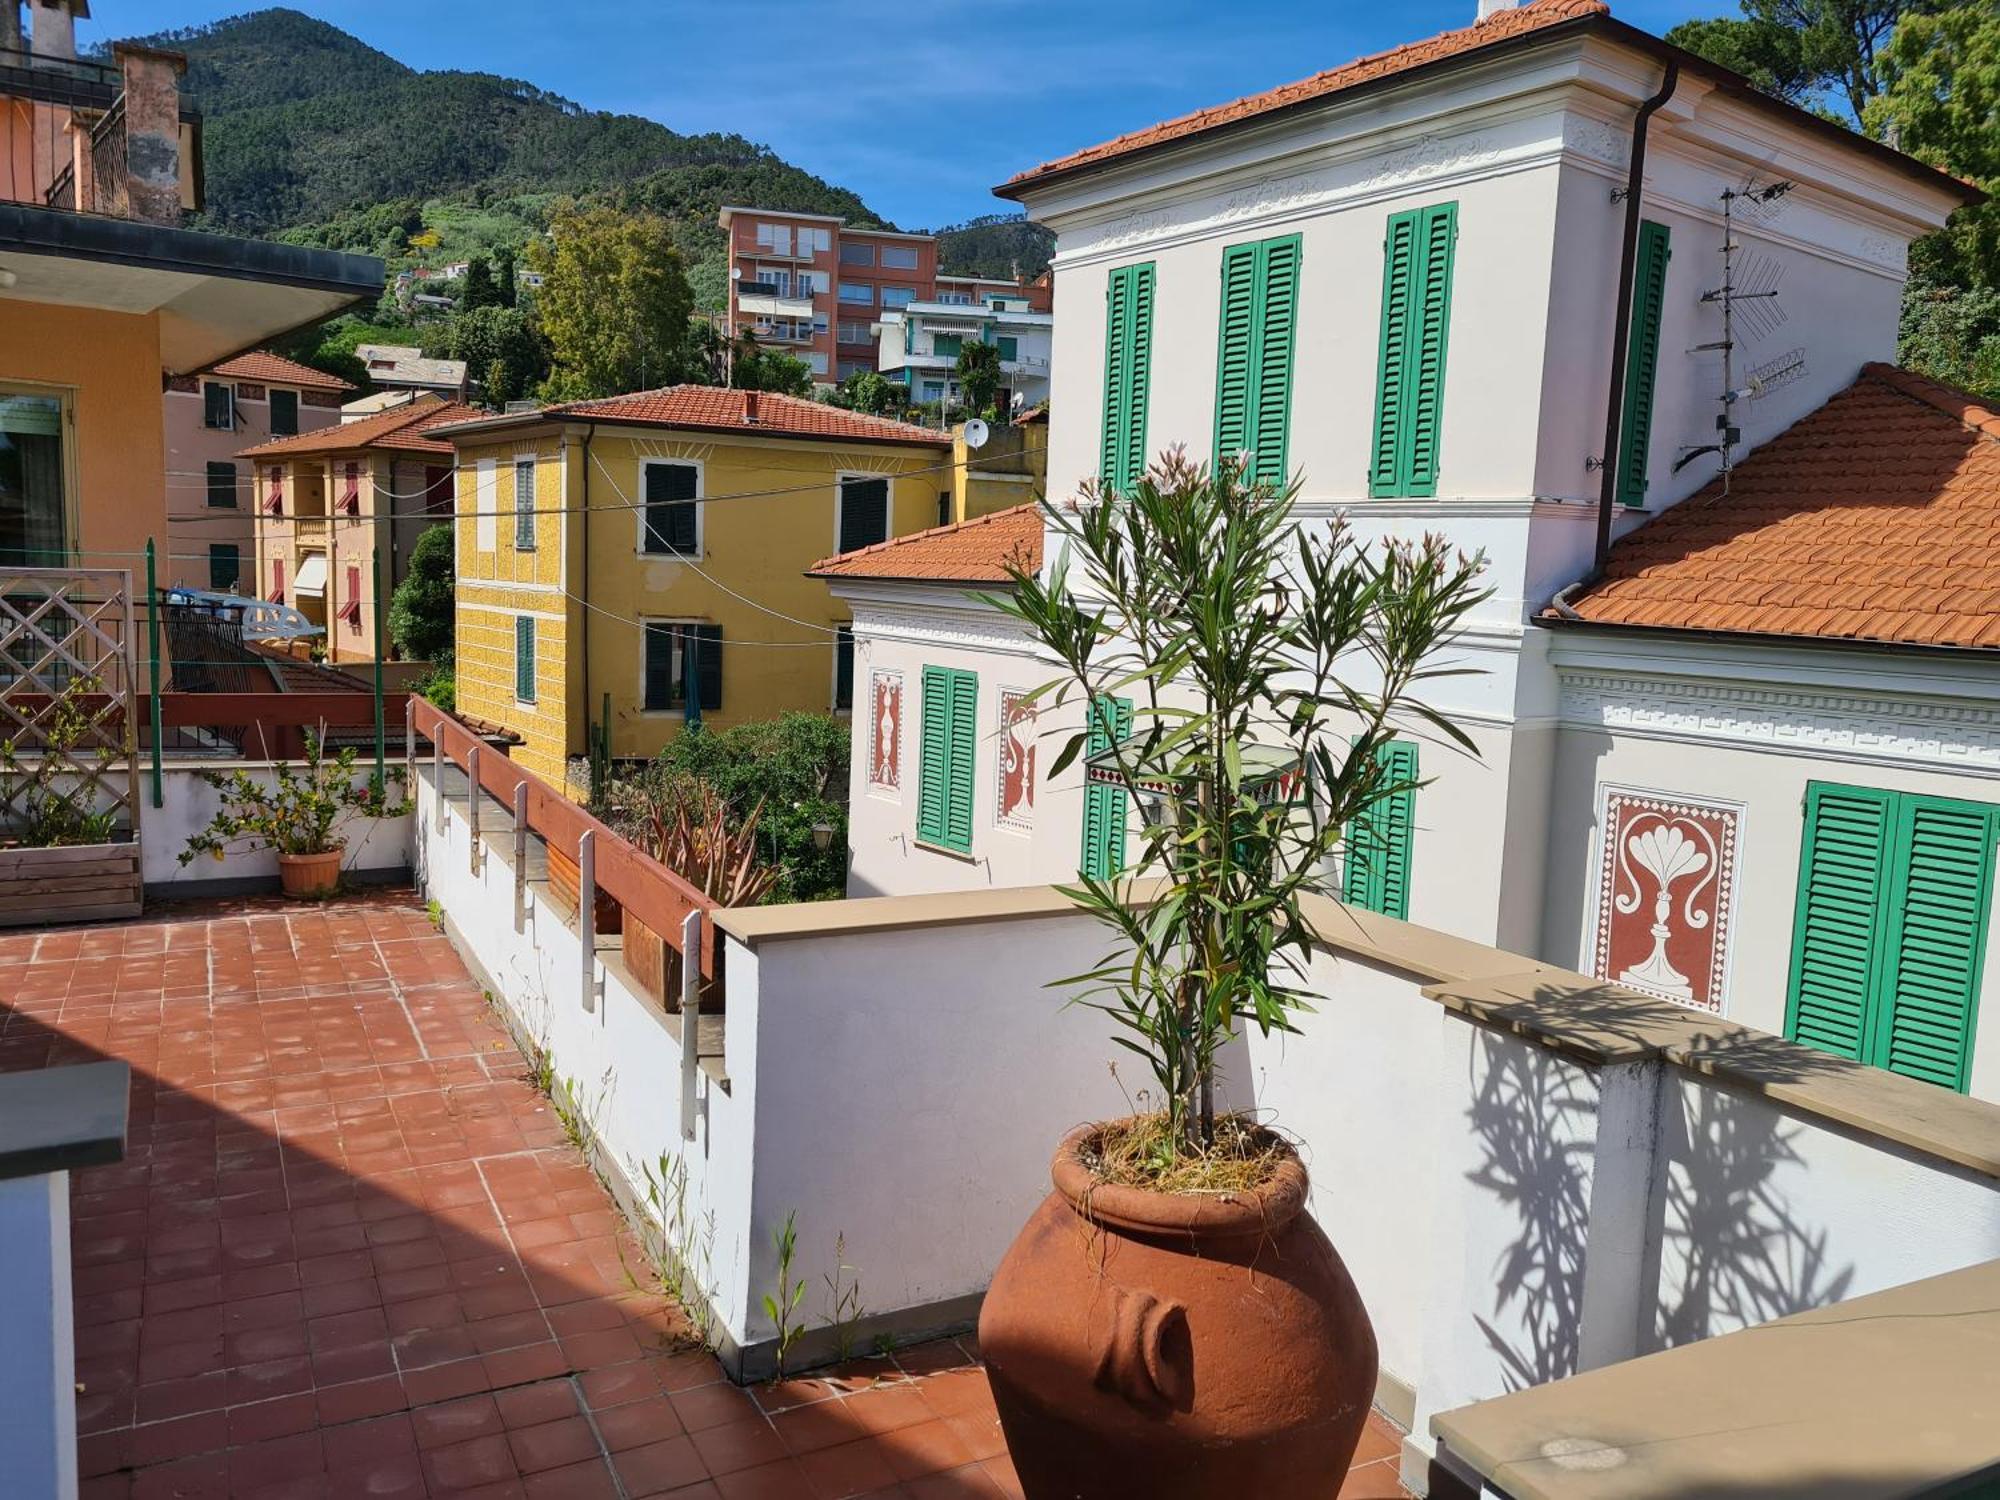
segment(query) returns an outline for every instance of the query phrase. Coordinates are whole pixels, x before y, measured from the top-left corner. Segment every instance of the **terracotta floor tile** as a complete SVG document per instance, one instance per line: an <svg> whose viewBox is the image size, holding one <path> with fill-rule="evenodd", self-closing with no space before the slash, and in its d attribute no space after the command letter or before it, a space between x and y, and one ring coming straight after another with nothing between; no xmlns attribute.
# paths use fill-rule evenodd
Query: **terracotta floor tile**
<svg viewBox="0 0 2000 1500"><path fill-rule="evenodd" d="M980 1464L974 1463L908 1481L903 1484L904 1494L911 1500L999 1500L1002 1492Z"/></svg>
<svg viewBox="0 0 2000 1500"><path fill-rule="evenodd" d="M716 1491L724 1500L795 1500L813 1493L809 1481L796 1460L787 1458L776 1462L718 1477L714 1480Z"/></svg>
<svg viewBox="0 0 2000 1500"><path fill-rule="evenodd" d="M959 1430L943 1418L900 1428L880 1435L874 1441L887 1458L898 1479L912 1479L943 1470L965 1466L985 1455L975 1452L971 1443Z"/></svg>
<svg viewBox="0 0 2000 1500"><path fill-rule="evenodd" d="M740 1423L752 1418L762 1419L752 1398L741 1388L725 1383L714 1383L671 1392L672 1404L683 1425L691 1432L725 1424Z"/></svg>
<svg viewBox="0 0 2000 1500"><path fill-rule="evenodd" d="M638 1401L595 1411L593 1420L605 1448L614 1453L668 1439L682 1433L682 1427L669 1399L663 1395L655 1395Z"/></svg>
<svg viewBox="0 0 2000 1500"><path fill-rule="evenodd" d="M521 1473L526 1474L564 1467L598 1457L601 1452L596 1435L589 1422L580 1416L570 1416L554 1421L511 1429L508 1433L508 1442Z"/></svg>
<svg viewBox="0 0 2000 1500"><path fill-rule="evenodd" d="M708 1470L689 1437L682 1436L616 1453L613 1462L620 1478L633 1497L659 1495L696 1483L708 1477Z"/></svg>
<svg viewBox="0 0 2000 1500"><path fill-rule="evenodd" d="M898 1478L886 1454L875 1439L866 1439L817 1450L804 1455L797 1460L817 1500L843 1500L876 1492L897 1482Z"/></svg>
<svg viewBox="0 0 2000 1500"><path fill-rule="evenodd" d="M715 1477L768 1463L790 1455L768 1419L758 1415L748 1420L690 1431L690 1435L710 1474Z"/></svg>

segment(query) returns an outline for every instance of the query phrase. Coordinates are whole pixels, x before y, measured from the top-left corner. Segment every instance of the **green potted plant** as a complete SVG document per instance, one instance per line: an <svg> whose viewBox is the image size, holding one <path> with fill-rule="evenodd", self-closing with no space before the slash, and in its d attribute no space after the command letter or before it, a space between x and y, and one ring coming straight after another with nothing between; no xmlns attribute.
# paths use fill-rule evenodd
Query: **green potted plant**
<svg viewBox="0 0 2000 1500"><path fill-rule="evenodd" d="M306 755L301 765L274 761L268 786L248 769L201 772L202 779L221 794L223 805L206 828L192 837L177 859L185 866L204 853L220 861L228 852L252 853L267 850L276 853L282 891L293 897L318 897L336 889L346 845L342 827L354 815L378 818L408 815L411 804L402 798L403 768L394 766L388 774L398 782L398 800L391 804L386 786L356 780L356 750L351 746L326 754L323 729L304 733Z"/></svg>
<svg viewBox="0 0 2000 1500"><path fill-rule="evenodd" d="M1343 521L1303 523L1293 516L1296 491L1247 483L1233 460L1210 470L1171 450L1123 496L1087 492L1079 505L1047 511L1063 542L1047 578L1016 570L1012 594L990 601L1023 621L1063 671L1041 694L1085 721L1058 752L1051 775L1086 755L1087 777L1130 797L1143 815L1116 874L1082 877L1070 893L1111 939L1101 964L1064 984L1117 1022L1120 1042L1146 1059L1154 1082L1134 1116L1079 1127L1056 1150L1052 1191L1001 1261L981 1311L980 1343L1011 1453L1028 1497L1327 1496L1337 1489L1365 1424L1377 1372L1372 1326L1341 1260L1305 1208L1308 1178L1296 1147L1266 1121L1216 1105L1217 1054L1238 1026L1290 1032L1305 1010L1312 930L1301 907L1340 856L1368 859L1368 810L1415 785L1385 750L1398 732L1432 732L1470 751L1470 740L1416 697L1425 683L1450 672L1430 660L1478 601L1481 565L1437 537L1369 549L1351 540Z"/></svg>

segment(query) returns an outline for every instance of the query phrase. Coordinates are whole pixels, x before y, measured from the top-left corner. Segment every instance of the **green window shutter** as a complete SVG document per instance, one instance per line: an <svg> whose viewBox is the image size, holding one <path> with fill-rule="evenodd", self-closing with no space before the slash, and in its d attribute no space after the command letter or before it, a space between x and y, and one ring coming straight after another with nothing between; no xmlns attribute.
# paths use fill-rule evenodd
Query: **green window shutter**
<svg viewBox="0 0 2000 1500"><path fill-rule="evenodd" d="M1257 325L1258 343L1253 393L1254 448L1257 455L1252 477L1262 483L1282 487L1287 475L1289 422L1299 290L1300 238L1295 235L1265 242L1260 248L1262 256Z"/></svg>
<svg viewBox="0 0 2000 1500"><path fill-rule="evenodd" d="M1815 783L1808 786L1787 1003L1786 1035L1792 1039L1857 1060L1866 1060L1869 1013L1878 960L1878 914L1886 902L1888 851L1894 824L1893 793Z"/></svg>
<svg viewBox="0 0 2000 1500"><path fill-rule="evenodd" d="M1387 224L1378 371L1378 395L1371 448L1370 496L1434 496L1436 492L1456 228L1456 203L1446 203L1394 214Z"/></svg>
<svg viewBox="0 0 2000 1500"><path fill-rule="evenodd" d="M1414 825L1415 782L1418 775L1418 752L1416 742L1397 740L1379 746L1377 754L1389 782L1399 788L1377 801L1347 826L1343 901L1401 919L1407 919Z"/></svg>
<svg viewBox="0 0 2000 1500"><path fill-rule="evenodd" d="M919 787L917 832L920 840L940 845L945 839L945 807L949 772L951 701L951 674L947 669L925 665L922 673Z"/></svg>
<svg viewBox="0 0 2000 1500"><path fill-rule="evenodd" d="M535 621L531 616L521 615L516 618L516 639L515 686L517 700L531 704L536 699L536 652Z"/></svg>
<svg viewBox="0 0 2000 1500"><path fill-rule="evenodd" d="M1214 452L1216 463L1254 447L1250 394L1253 356L1258 248L1255 244L1229 247L1223 255Z"/></svg>
<svg viewBox="0 0 2000 1500"><path fill-rule="evenodd" d="M999 357L1004 361L1015 361L1018 357L1018 338L1011 336L999 336L996 341Z"/></svg>
<svg viewBox="0 0 2000 1500"><path fill-rule="evenodd" d="M1648 465L1667 269L1670 254L1670 233L1667 226L1646 220L1640 227L1630 321L1616 493L1621 504L1642 506L1648 485Z"/></svg>
<svg viewBox="0 0 2000 1500"><path fill-rule="evenodd" d="M1117 786L1086 785L1085 794L1081 872L1088 877L1103 880L1111 879L1123 865L1126 847L1129 794ZM1099 695L1092 703L1086 753L1094 757L1130 736L1133 716L1131 699Z"/></svg>
<svg viewBox="0 0 2000 1500"><path fill-rule="evenodd" d="M1107 291L1106 375L1099 474L1115 493L1126 491L1144 474L1146 459L1146 428L1155 270L1151 263L1115 269L1111 274Z"/></svg>
<svg viewBox="0 0 2000 1500"><path fill-rule="evenodd" d="M1286 470L1293 356L1299 290L1300 238L1295 235L1225 249L1223 261L1218 363L1215 454L1218 461L1246 451L1251 455L1245 478L1256 483L1283 484Z"/></svg>
<svg viewBox="0 0 2000 1500"><path fill-rule="evenodd" d="M918 811L918 836L921 841L969 854L972 835L977 708L977 675L971 672L928 665L923 669Z"/></svg>
<svg viewBox="0 0 2000 1500"><path fill-rule="evenodd" d="M971 852L977 732L977 676L971 672L957 671L952 673L950 736L951 762L946 808L944 843L963 854Z"/></svg>
<svg viewBox="0 0 2000 1500"><path fill-rule="evenodd" d="M1994 852L1995 809L1975 803L1904 796L1897 824L1897 858L1892 865L1882 968L1869 1060L1894 1072L1961 1092L1967 1087L1975 1015L1978 1005Z"/></svg>
<svg viewBox="0 0 2000 1500"><path fill-rule="evenodd" d="M517 550L532 550L536 547L535 466L532 462L517 462L514 466L514 499L516 519L515 546Z"/></svg>

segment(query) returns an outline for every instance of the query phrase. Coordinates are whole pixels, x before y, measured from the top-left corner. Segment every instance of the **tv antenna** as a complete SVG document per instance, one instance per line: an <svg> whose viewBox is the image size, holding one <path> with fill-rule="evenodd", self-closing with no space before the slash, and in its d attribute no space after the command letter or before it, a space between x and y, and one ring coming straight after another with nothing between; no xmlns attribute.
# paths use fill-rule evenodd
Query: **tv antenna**
<svg viewBox="0 0 2000 1500"><path fill-rule="evenodd" d="M1768 373L1753 370L1739 387L1735 373L1738 319L1743 319L1757 338L1782 324L1783 316L1776 306L1778 266L1760 258L1752 262L1747 280L1740 280L1735 226L1739 216L1755 222L1771 218L1776 202L1793 190L1795 183L1782 179L1773 183L1726 188L1720 195L1723 224L1721 285L1702 293L1700 303L1721 305L1723 326L1721 340L1695 346L1691 352L1720 351L1722 358L1720 409L1715 419L1717 442L1684 448L1672 468L1675 474L1702 455L1718 454L1724 495L1729 492L1734 448L1742 439L1734 408L1739 401L1759 399L1767 390ZM1801 359L1790 362L1802 373Z"/></svg>

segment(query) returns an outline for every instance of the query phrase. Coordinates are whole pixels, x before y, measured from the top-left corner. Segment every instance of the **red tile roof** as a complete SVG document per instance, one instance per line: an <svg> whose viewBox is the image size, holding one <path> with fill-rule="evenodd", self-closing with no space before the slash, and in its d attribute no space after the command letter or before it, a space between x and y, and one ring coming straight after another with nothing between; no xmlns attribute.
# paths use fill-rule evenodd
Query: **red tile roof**
<svg viewBox="0 0 2000 1500"><path fill-rule="evenodd" d="M821 560L808 571L808 576L831 578L861 578L983 584L1008 584L1007 565L1010 561L1026 571L1040 568L1043 548L1043 517L1038 503L1029 503L963 522L928 530Z"/></svg>
<svg viewBox="0 0 2000 1500"><path fill-rule="evenodd" d="M684 385L614 397L554 404L535 411L495 416L461 427L451 435L463 442L489 430L551 420L595 421L766 436L876 443L894 443L949 448L951 436L908 423L846 410L816 401L773 393L704 386Z"/></svg>
<svg viewBox="0 0 2000 1500"><path fill-rule="evenodd" d="M479 408L425 395L372 416L274 440L242 450L242 457L306 456L378 448L421 452L449 457L456 453L452 444L429 435L431 429L447 423L459 423L487 415Z"/></svg>
<svg viewBox="0 0 2000 1500"><path fill-rule="evenodd" d="M1753 453L1734 470L1728 495L1717 481L1615 543L1602 580L1568 604L1579 618L1601 624L1960 647L2000 647L2000 415L1971 396L1892 366L1870 363L1854 384Z"/></svg>
<svg viewBox="0 0 2000 1500"><path fill-rule="evenodd" d="M252 351L212 367L208 373L227 378L321 390L351 391L356 388L346 380L266 351Z"/></svg>
<svg viewBox="0 0 2000 1500"><path fill-rule="evenodd" d="M1610 13L1606 0L1531 0L1527 3L1498 11L1473 25L1451 30L1327 70L1302 80L1129 133L1016 174L999 189L1003 197L1042 178L1101 163L1168 142L1180 140L1306 102L1323 99L1359 85L1517 38L1561 23Z"/></svg>

